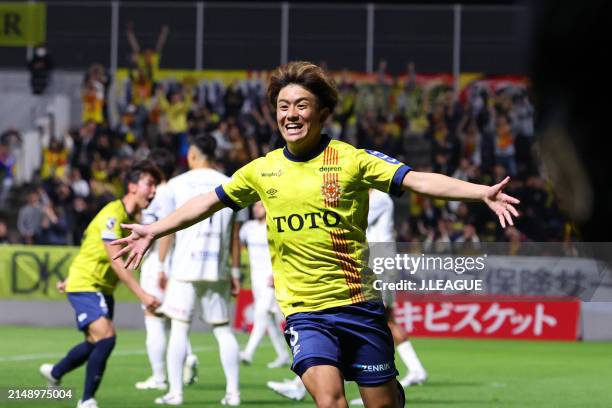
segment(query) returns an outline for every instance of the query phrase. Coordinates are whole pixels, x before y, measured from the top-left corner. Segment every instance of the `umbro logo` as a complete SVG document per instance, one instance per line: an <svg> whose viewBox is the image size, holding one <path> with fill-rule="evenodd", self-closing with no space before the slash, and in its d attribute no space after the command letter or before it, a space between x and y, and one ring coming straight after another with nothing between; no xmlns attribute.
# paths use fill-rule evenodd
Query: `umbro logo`
<svg viewBox="0 0 612 408"><path fill-rule="evenodd" d="M273 188L270 188L270 189L266 191L266 193L268 196L268 198L277 198L276 195L278 192L279 191Z"/></svg>

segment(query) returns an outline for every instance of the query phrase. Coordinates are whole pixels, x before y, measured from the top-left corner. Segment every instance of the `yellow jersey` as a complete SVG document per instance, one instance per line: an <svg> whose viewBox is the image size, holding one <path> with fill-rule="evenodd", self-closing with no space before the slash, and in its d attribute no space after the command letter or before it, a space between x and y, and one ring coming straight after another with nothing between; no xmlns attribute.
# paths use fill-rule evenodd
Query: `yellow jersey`
<svg viewBox="0 0 612 408"><path fill-rule="evenodd" d="M374 276L368 268L366 236L368 209L368 189L373 188L396 195L401 194L401 186L404 176L412 169L402 163L379 152L357 149L351 145L322 136L320 145L307 157L295 157L286 148L275 150L237 170L229 182L217 187L216 192L222 202L235 210L261 200L267 211L268 241L272 260L276 298L285 316L300 312L316 311L380 298L371 285Z"/></svg>
<svg viewBox="0 0 612 408"><path fill-rule="evenodd" d="M161 54L157 52L151 52L149 58L149 63L145 56L145 52L140 52L137 57L137 67L143 71L151 82L156 82L159 78L159 69L161 57Z"/></svg>
<svg viewBox="0 0 612 408"><path fill-rule="evenodd" d="M80 250L69 268L68 278L66 286L66 292L100 292L110 295L115 289L119 278L112 269L110 260L104 246L104 242L109 242L124 236L120 226L121 223L134 223L134 219L128 214L122 201L116 200L106 205L92 220L85 231Z"/></svg>
<svg viewBox="0 0 612 408"><path fill-rule="evenodd" d="M192 103L193 93L191 92L186 92L182 101L172 104L166 99L165 95L160 98L160 107L166 116L169 132L174 133L184 133L189 130L189 126L187 118L193 102Z"/></svg>

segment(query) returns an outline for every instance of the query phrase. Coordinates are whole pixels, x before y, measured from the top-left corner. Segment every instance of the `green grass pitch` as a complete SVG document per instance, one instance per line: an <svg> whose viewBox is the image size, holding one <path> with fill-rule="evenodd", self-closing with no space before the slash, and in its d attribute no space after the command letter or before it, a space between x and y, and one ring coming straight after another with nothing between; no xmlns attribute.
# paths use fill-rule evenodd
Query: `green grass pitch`
<svg viewBox="0 0 612 408"><path fill-rule="evenodd" d="M450 407L457 408L480 407L612 407L612 343L586 343L470 340L460 339L416 339L412 341L431 377L425 385L407 389L407 407ZM0 407L74 407L82 390L84 374L83 368L69 374L63 379L63 386L73 388L77 397L70 401L16 401L7 399L7 389L43 387L44 382L38 373L38 366L44 362L55 362L73 345L83 339L76 330L67 328L40 328L0 326ZM117 346L109 362L97 399L102 408L154 407L153 399L163 393L158 391L138 391L133 387L135 382L146 378L150 373L145 353L143 331L119 330ZM314 407L310 396L303 402L287 401L266 388L265 381L293 377L287 368L267 369L265 364L273 359L272 349L266 338L256 353L254 365L240 368L242 406L273 407ZM224 380L214 338L211 333L193 333L190 338L200 360L200 382L185 389L184 407L215 407L224 394ZM347 386L347 396L352 399L358 395L354 383ZM246 343L247 336L242 334L238 338L242 346ZM401 375L406 368L396 359Z"/></svg>

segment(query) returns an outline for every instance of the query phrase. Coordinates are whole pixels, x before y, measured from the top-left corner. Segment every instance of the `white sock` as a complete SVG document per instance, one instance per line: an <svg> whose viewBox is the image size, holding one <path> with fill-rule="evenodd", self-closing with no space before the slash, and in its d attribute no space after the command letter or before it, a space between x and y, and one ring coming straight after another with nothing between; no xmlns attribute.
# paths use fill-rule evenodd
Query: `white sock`
<svg viewBox="0 0 612 408"><path fill-rule="evenodd" d="M426 372L420 361L409 340L407 340L397 346L396 349L400 357L410 372Z"/></svg>
<svg viewBox="0 0 612 408"><path fill-rule="evenodd" d="M239 346L234 334L228 325L214 327L213 332L218 343L221 362L226 378L226 393L230 393L235 394L239 393Z"/></svg>
<svg viewBox="0 0 612 408"><path fill-rule="evenodd" d="M190 356L193 355L193 352L191 344L189 338L187 339L186 348L186 356Z"/></svg>
<svg viewBox="0 0 612 408"><path fill-rule="evenodd" d="M166 319L161 317L145 315L146 345L147 353L152 370L153 377L158 381L165 381L166 377L165 366L166 340L166 326L165 328Z"/></svg>
<svg viewBox="0 0 612 408"><path fill-rule="evenodd" d="M183 383L183 367L186 356L187 347L190 324L185 322L172 319L171 326L170 336L168 344L167 357L167 364L169 388L169 393L176 395L182 395Z"/></svg>
<svg viewBox="0 0 612 408"><path fill-rule="evenodd" d="M292 381L295 386L299 388L305 388L305 387L300 377L298 376L296 376Z"/></svg>
<svg viewBox="0 0 612 408"><path fill-rule="evenodd" d="M267 332L274 349L275 349L278 359L288 359L289 357L287 350L287 346L282 332L279 327L276 323L275 319L268 318L268 323Z"/></svg>
<svg viewBox="0 0 612 408"><path fill-rule="evenodd" d="M251 361L255 352L255 351L265 334L269 323L270 318L264 305L263 308L261 302L256 302L253 319L253 327L246 346L244 350L245 357Z"/></svg>

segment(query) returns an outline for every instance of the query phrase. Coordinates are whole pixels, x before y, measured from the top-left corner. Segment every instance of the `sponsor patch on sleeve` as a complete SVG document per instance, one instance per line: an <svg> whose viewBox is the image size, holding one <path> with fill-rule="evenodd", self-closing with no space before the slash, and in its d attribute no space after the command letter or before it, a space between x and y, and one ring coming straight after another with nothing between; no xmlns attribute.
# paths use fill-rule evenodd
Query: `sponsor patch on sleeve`
<svg viewBox="0 0 612 408"><path fill-rule="evenodd" d="M106 222L105 227L106 225L106 229L102 231L101 236L103 241L112 241L118 238L114 228L116 224L117 220L115 217L109 217Z"/></svg>
<svg viewBox="0 0 612 408"><path fill-rule="evenodd" d="M109 217L106 222L106 227L108 230L112 230L114 227L116 223L116 218L114 217Z"/></svg>
<svg viewBox="0 0 612 408"><path fill-rule="evenodd" d="M377 151L366 149L365 148L365 152L376 157L394 165L399 164L401 162L383 153Z"/></svg>

